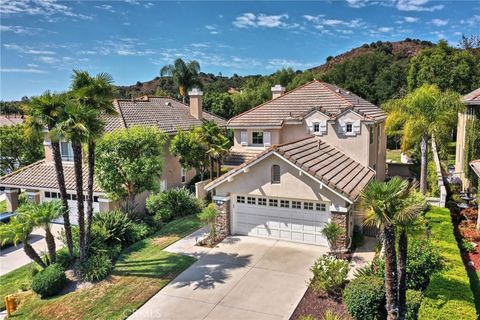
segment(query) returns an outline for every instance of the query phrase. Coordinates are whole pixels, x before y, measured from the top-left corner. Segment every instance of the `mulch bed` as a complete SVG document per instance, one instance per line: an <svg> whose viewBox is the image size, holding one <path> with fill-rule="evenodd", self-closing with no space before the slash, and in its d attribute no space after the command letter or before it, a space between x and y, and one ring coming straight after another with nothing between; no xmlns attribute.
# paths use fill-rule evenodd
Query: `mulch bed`
<svg viewBox="0 0 480 320"><path fill-rule="evenodd" d="M478 245L475 248L477 252L466 252L462 249L462 258L466 268L473 271L480 272L480 232L476 231L477 215L477 209L467 208L469 209L464 209L457 213L452 210L452 219L454 227L455 235L460 244L463 239L475 243Z"/></svg>
<svg viewBox="0 0 480 320"><path fill-rule="evenodd" d="M348 313L344 304L343 303L343 299L341 295L334 297L329 297L326 293L318 294L310 287L309 287L295 310L290 319L291 320L296 320L301 318L299 317L308 315L312 316L316 319L322 319L325 312L329 310L333 312L341 317L341 319L352 319Z"/></svg>

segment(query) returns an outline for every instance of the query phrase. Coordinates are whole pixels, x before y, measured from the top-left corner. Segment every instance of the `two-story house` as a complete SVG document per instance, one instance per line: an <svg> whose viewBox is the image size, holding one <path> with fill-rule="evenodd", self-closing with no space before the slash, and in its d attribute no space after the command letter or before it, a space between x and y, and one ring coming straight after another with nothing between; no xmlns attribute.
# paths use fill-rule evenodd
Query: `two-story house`
<svg viewBox="0 0 480 320"><path fill-rule="evenodd" d="M105 131L109 132L116 129L127 128L137 125L146 125L158 127L162 131L168 134L169 139L165 145L165 165L160 181L161 190L182 186L189 182L195 175L195 170L184 170L176 157L172 156L169 151L169 143L179 128L184 130L188 130L193 127L202 125L204 120L214 121L220 125L225 127L226 121L202 110L202 92L195 88L190 93L190 106L185 105L174 99L166 97L153 97L145 96L138 99L123 99L113 100L117 115L105 117ZM0 185L5 191L7 198L7 211L14 211L18 205L18 192L24 189L29 200L37 202L50 201L60 197L57 183L56 174L48 132L45 132L44 138L45 154L45 159L32 164L0 178ZM71 221L76 224L79 219L76 215L77 205L75 186L75 179L73 167L73 154L70 142L61 142L61 150ZM101 188L95 183L94 190L94 211L109 211L119 206L117 203L108 198ZM138 205L137 210L143 210L145 199L148 193L137 196ZM84 173L84 193L86 190L87 182L86 167Z"/></svg>
<svg viewBox="0 0 480 320"><path fill-rule="evenodd" d="M328 243L320 232L327 221L333 220L340 224L346 232L341 241L345 247L349 247L354 224L362 228L363 212L358 208L359 195L371 179L384 180L386 172L386 138L384 130L386 115L380 108L348 91L333 85L315 80L287 93L281 86L272 87L272 100L251 109L229 120L227 127L234 130L234 145L225 164L232 168L229 172L206 185L205 189L214 193L213 199L221 211L225 226L225 232L322 245Z"/></svg>

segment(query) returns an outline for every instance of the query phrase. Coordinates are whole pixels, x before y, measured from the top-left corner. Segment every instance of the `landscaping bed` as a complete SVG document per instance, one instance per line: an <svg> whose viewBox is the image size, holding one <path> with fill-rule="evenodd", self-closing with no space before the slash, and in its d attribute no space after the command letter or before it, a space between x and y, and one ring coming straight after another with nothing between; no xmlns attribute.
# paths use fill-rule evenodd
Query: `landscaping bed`
<svg viewBox="0 0 480 320"><path fill-rule="evenodd" d="M310 287L309 287L289 320L301 320L305 316L311 316L316 319L321 319L328 310L332 311L336 314L340 316L342 320L347 320L352 319L348 313L344 304L342 295L330 296L325 293L317 293Z"/></svg>
<svg viewBox="0 0 480 320"><path fill-rule="evenodd" d="M124 250L115 265L111 275L106 279L96 283L88 289L82 289L62 295L47 299L40 299L38 295L29 290L15 294L20 301L19 309L14 313L12 318L27 319L124 319L140 307L181 272L191 265L195 259L191 257L169 253L161 250L200 227L200 223L196 216L190 216L167 223L162 229L153 236L138 242ZM16 283L28 281L27 267L22 267L0 278L2 284L10 279L15 279Z"/></svg>

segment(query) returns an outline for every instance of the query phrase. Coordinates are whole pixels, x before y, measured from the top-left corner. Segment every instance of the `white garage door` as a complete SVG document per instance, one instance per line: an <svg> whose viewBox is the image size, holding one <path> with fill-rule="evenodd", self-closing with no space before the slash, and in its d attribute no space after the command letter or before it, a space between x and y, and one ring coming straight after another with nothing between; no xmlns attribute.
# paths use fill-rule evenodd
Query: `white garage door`
<svg viewBox="0 0 480 320"><path fill-rule="evenodd" d="M73 225L78 225L77 202L71 198L76 199L76 194L67 194L69 200L68 200L70 223ZM44 192L43 201L51 201L55 200L60 199L60 194L55 192ZM98 212L99 208L98 197L94 196L93 208L94 212ZM63 217L59 217L59 218L54 221L57 223L63 223ZM85 212L86 213L87 203L85 200L84 204ZM85 218L86 220L86 214Z"/></svg>
<svg viewBox="0 0 480 320"><path fill-rule="evenodd" d="M327 240L320 233L324 226L330 220L329 206L327 203L308 201L296 199L271 198L255 196L239 195L234 197L233 212L233 233L243 235L255 236L320 245L327 245Z"/></svg>

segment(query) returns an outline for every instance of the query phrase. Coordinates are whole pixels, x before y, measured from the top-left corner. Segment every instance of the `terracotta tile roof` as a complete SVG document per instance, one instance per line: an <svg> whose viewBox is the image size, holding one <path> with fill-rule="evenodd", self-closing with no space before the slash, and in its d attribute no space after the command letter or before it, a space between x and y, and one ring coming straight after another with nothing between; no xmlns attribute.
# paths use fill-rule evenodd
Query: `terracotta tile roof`
<svg viewBox="0 0 480 320"><path fill-rule="evenodd" d="M24 122L24 120L21 116L11 115L0 115L0 126L13 125L20 124Z"/></svg>
<svg viewBox="0 0 480 320"><path fill-rule="evenodd" d="M206 190L220 183L249 164L272 152L276 152L308 173L318 179L327 186L344 196L352 201L356 200L369 181L375 177L375 170L364 166L352 159L336 148L326 143L320 137L312 136L301 140L281 145L275 145L235 168L205 186Z"/></svg>
<svg viewBox="0 0 480 320"><path fill-rule="evenodd" d="M472 169L480 179L480 159L476 159L478 160L474 160L469 163L469 164Z"/></svg>
<svg viewBox="0 0 480 320"><path fill-rule="evenodd" d="M58 189L56 174L54 163L48 163L44 160L41 160L11 173L0 178L0 186L8 186L21 188L25 188ZM73 164L66 164L64 161L63 165L66 187L67 190L71 191L75 191L75 177ZM87 191L87 167L84 165L84 182L83 180L84 191ZM102 192L102 191L95 182L94 185L94 192Z"/></svg>
<svg viewBox="0 0 480 320"><path fill-rule="evenodd" d="M120 128L127 128L136 125L150 125L157 126L168 133L174 133L179 128L186 130L193 126L199 126L204 122L195 118L190 114L188 106L172 98L160 97L144 97L134 100L115 100L114 104L119 115L113 116L105 116L106 126L106 131L109 131ZM226 126L226 121L219 117L203 111L203 119L214 121L221 126Z"/></svg>
<svg viewBox="0 0 480 320"><path fill-rule="evenodd" d="M480 88L479 88L462 97L463 102L468 105L480 105Z"/></svg>
<svg viewBox="0 0 480 320"><path fill-rule="evenodd" d="M239 150L231 149L228 156L225 159L223 163L224 166L234 167L240 165L245 162L254 158L260 153L264 151L262 150Z"/></svg>
<svg viewBox="0 0 480 320"><path fill-rule="evenodd" d="M314 80L279 97L266 102L239 115L229 120L228 125L232 127L242 126L246 127L251 126L257 126L261 127L270 126L281 126L285 120L292 119L301 119L314 109L318 109L333 117L350 108L367 119L374 120L382 120L386 118L386 114L380 108L350 92L340 88L334 85Z"/></svg>

